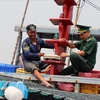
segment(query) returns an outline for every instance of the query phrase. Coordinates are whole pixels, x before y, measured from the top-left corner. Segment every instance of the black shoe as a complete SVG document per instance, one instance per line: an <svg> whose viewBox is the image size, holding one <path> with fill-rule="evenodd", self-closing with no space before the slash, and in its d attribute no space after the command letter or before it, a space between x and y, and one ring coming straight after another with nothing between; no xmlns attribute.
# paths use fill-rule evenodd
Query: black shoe
<svg viewBox="0 0 100 100"><path fill-rule="evenodd" d="M71 76L78 76L78 72L76 73L71 74Z"/></svg>

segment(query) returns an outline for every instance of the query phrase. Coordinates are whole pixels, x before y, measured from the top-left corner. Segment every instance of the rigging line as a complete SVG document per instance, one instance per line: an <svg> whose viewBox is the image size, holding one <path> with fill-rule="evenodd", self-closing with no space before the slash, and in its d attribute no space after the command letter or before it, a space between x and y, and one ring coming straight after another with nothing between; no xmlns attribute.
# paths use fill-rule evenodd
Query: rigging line
<svg viewBox="0 0 100 100"><path fill-rule="evenodd" d="M17 39L15 49L13 53L12 61L11 64L13 65L16 54L19 44L18 44L20 40L21 43L22 35L22 29L24 22L27 10L29 4L29 0L27 0L27 1L24 13L20 27L20 30L19 30ZM19 49L20 49L20 48L19 47ZM20 53L20 50L19 51ZM18 57L18 54L17 55Z"/></svg>
<svg viewBox="0 0 100 100"><path fill-rule="evenodd" d="M89 4L93 7L99 11L100 11L100 9L98 9L95 5L94 7L91 3L87 2L85 2Z"/></svg>
<svg viewBox="0 0 100 100"><path fill-rule="evenodd" d="M79 0L77 6L76 18L75 19L74 26L75 28L72 34L72 41L73 39L73 34L74 34L76 30L76 26L80 15L82 9L85 3L83 0L82 5L81 7L80 3L81 5L81 0Z"/></svg>
<svg viewBox="0 0 100 100"><path fill-rule="evenodd" d="M80 15L82 9L85 3L86 2L82 2L81 10L80 8L81 0L79 0L77 5L77 9L75 21L74 26L75 27L74 30L72 34L72 44L73 42L73 34L74 34L76 30L76 26ZM68 57L68 62L67 66L71 65L70 64L70 59ZM69 52L70 54L72 50L71 47Z"/></svg>
<svg viewBox="0 0 100 100"><path fill-rule="evenodd" d="M82 8L84 6L85 2L84 0L82 1L82 5L78 8Z"/></svg>
<svg viewBox="0 0 100 100"><path fill-rule="evenodd" d="M99 7L88 0L86 1L84 0L85 2L89 4L96 9L100 11L100 7Z"/></svg>
<svg viewBox="0 0 100 100"><path fill-rule="evenodd" d="M85 4L84 0L82 3L82 5L79 11L77 18L77 22L78 22L79 17L81 13L82 9ZM76 24L77 24L77 23L76 23Z"/></svg>
<svg viewBox="0 0 100 100"><path fill-rule="evenodd" d="M89 4L98 10L100 10L100 7L99 7L88 0L87 0Z"/></svg>
<svg viewBox="0 0 100 100"><path fill-rule="evenodd" d="M76 18L75 18L74 26L75 28L72 34L72 42L74 39L73 39L73 35L75 33L76 30L76 27L80 14L85 3L84 1L82 2L82 6L80 5L80 1L77 7ZM81 7L80 6L81 6Z"/></svg>
<svg viewBox="0 0 100 100"><path fill-rule="evenodd" d="M33 22L36 21L43 8L46 2L46 0L45 0L41 7L39 12L37 14L33 20Z"/></svg>
<svg viewBox="0 0 100 100"><path fill-rule="evenodd" d="M85 2L86 1L82 0L85 1L81 3L84 3L78 8L82 8L84 6ZM79 2L78 0L77 5Z"/></svg>
<svg viewBox="0 0 100 100"><path fill-rule="evenodd" d="M98 9L100 10L100 7L99 7L88 0L87 1L89 2L93 5Z"/></svg>

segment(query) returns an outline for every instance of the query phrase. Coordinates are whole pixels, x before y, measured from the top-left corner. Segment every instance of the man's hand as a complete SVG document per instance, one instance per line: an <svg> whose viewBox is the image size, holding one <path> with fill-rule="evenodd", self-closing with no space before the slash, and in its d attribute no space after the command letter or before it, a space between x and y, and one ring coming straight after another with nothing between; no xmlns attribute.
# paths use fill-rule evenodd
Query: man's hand
<svg viewBox="0 0 100 100"><path fill-rule="evenodd" d="M38 53L39 58L40 57L44 55L44 53Z"/></svg>
<svg viewBox="0 0 100 100"><path fill-rule="evenodd" d="M63 52L63 53L60 54L60 57L68 57L69 55L68 54Z"/></svg>
<svg viewBox="0 0 100 100"><path fill-rule="evenodd" d="M66 42L66 39L65 38L61 38L60 37L59 42Z"/></svg>

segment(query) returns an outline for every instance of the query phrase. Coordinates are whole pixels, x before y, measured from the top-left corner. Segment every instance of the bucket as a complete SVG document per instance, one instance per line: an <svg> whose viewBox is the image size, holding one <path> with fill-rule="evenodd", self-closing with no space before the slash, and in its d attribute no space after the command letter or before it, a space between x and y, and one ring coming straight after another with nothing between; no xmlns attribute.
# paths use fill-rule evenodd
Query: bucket
<svg viewBox="0 0 100 100"><path fill-rule="evenodd" d="M60 82L56 84L58 89L69 92L73 92L74 90L74 85L71 83L66 83Z"/></svg>
<svg viewBox="0 0 100 100"><path fill-rule="evenodd" d="M23 95L22 91L17 88L13 86L10 86L6 88L4 94L4 95L7 100L22 100L23 99Z"/></svg>
<svg viewBox="0 0 100 100"><path fill-rule="evenodd" d="M24 82L9 82L8 87L11 86L15 87L22 91L23 94L25 99L29 98L28 97L28 91L27 87L22 83Z"/></svg>

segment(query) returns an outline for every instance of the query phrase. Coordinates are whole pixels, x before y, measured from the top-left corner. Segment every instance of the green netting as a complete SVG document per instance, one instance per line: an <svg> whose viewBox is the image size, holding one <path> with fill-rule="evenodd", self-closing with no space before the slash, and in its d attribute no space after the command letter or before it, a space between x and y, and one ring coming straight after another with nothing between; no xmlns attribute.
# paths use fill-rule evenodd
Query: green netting
<svg viewBox="0 0 100 100"><path fill-rule="evenodd" d="M36 89L35 89L29 89L28 92L31 92L36 93L40 91Z"/></svg>
<svg viewBox="0 0 100 100"><path fill-rule="evenodd" d="M45 92L41 91L40 94L44 96L47 96L52 94L48 92Z"/></svg>
<svg viewBox="0 0 100 100"><path fill-rule="evenodd" d="M57 95L53 95L53 98L57 100L60 100L64 98L64 97Z"/></svg>

